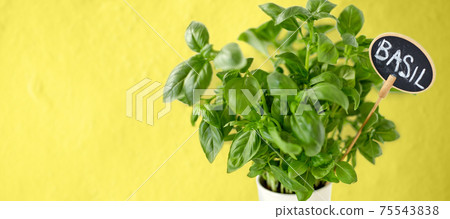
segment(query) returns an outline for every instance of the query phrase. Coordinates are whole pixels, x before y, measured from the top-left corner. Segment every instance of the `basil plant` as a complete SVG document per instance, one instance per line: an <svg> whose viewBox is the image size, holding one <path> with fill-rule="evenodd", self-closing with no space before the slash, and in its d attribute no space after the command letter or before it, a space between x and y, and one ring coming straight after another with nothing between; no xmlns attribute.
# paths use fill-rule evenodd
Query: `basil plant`
<svg viewBox="0 0 450 219"><path fill-rule="evenodd" d="M375 103L365 100L372 87L379 88L382 82L370 63L368 48L372 40L363 35L358 35L364 23L363 13L353 5L348 6L336 17L330 13L336 5L326 0L308 0L306 7L294 6L287 8L271 3L258 6L271 18L258 27L248 29L237 38L251 45L273 66L270 70L264 70L252 64L254 58L245 58L237 43L226 44L221 50L215 50L209 40L209 33L203 24L195 21L190 24L185 33L186 44L196 53L192 57L176 66L170 75L164 89L164 102L177 100L192 107L191 122L193 126L200 117L199 132L200 144L209 162L213 162L227 140L232 143L228 153L227 172L232 173L251 161L248 177L262 176L264 187L276 192L296 194L299 200L307 200L314 190L323 187L327 182L352 184L358 180L354 169L358 152L372 164L383 153L379 144L399 138L394 124L381 115L377 110L368 122L356 144L344 159L344 155L354 136ZM340 35L338 42L333 42L326 34L337 29ZM221 82L213 89L208 89L214 75Z"/></svg>

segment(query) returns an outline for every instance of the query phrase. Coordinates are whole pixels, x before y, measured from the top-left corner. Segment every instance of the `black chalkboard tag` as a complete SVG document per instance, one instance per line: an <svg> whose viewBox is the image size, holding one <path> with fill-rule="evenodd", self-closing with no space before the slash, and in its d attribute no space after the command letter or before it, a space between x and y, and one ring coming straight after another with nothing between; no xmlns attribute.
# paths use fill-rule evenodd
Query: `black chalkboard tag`
<svg viewBox="0 0 450 219"><path fill-rule="evenodd" d="M397 33L384 33L375 38L372 42L369 48L369 54L372 65L378 74L385 80L391 75L395 76L396 80L393 86L402 91L410 93L417 93L425 91L433 84L435 77L435 70L434 65L430 57L423 47L411 38Z"/></svg>
<svg viewBox="0 0 450 219"><path fill-rule="evenodd" d="M430 57L420 44L408 37L397 33L384 33L375 38L372 42L369 48L369 54L372 65L378 74L385 80L383 85L379 92L378 98L359 130L357 134L347 149L345 154L341 158L341 162L346 157L353 147L362 132L362 130L380 103L382 99L386 97L392 87L394 87L404 92L411 93L419 93L425 91L433 84L435 77L435 70L434 65Z"/></svg>

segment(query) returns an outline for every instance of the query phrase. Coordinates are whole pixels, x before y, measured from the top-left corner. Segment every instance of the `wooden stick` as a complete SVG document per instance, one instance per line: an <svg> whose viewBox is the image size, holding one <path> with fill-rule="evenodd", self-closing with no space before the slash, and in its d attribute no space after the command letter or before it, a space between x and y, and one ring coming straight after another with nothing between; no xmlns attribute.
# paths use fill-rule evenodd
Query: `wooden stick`
<svg viewBox="0 0 450 219"><path fill-rule="evenodd" d="M341 162L346 157L353 147L361 134L364 127L377 108L382 99L386 97L393 85L396 79L396 77L395 76L391 74L384 83L381 89L380 90L378 98L376 102L358 131L357 134L346 151L346 152L341 159Z"/></svg>

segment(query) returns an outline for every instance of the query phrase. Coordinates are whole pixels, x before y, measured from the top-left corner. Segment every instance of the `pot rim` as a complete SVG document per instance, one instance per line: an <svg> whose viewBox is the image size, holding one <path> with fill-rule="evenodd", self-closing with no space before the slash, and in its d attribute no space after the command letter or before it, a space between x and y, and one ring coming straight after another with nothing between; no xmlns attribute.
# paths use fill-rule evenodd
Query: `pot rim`
<svg viewBox="0 0 450 219"><path fill-rule="evenodd" d="M259 175L257 176L256 177L256 181L258 189L261 189L267 192L272 193L279 195L285 195L292 196L296 196L296 194L288 194L275 192L271 190L268 189L262 185L260 180L263 178ZM332 183L328 182L324 186L319 189L313 191L316 192L323 190L332 185Z"/></svg>

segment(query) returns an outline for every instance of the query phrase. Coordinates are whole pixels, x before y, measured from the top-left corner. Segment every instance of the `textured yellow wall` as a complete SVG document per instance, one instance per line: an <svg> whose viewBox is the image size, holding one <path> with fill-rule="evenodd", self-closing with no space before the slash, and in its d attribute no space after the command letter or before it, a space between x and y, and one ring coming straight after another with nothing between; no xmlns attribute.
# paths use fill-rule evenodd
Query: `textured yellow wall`
<svg viewBox="0 0 450 219"><path fill-rule="evenodd" d="M0 0L0 200L126 200L173 152L197 129L189 124L190 108L175 102L170 113L150 126L125 116L125 91L145 77L164 83L171 69L182 60L121 0L99 1L26 1ZM390 95L381 105L381 112L396 122L401 136L400 140L383 145L384 154L374 167L361 157L357 169L359 181L352 185L337 184L333 188L332 200L450 200L449 154L449 80L450 23L447 14L450 9L450 1L442 0L429 1L389 0L336 1L335 15L351 2L364 11L366 22L362 32L372 38L383 32L393 31L405 34L415 39L425 47L434 60L438 77L431 89L419 95ZM131 200L257 200L255 180L246 177L248 166L232 174L226 174L226 158L229 145L225 146L213 165L209 164L202 151L196 133L136 194ZM188 1L178 0L156 1L129 0L130 4L186 59L192 54L184 42L184 31L191 20L201 21L209 28L211 42L218 48L236 39L241 32L269 19L256 5L267 2L234 0L220 1L204 0ZM305 1L275 1L282 6L304 5ZM247 56L257 55L249 46L239 42ZM162 100L157 100L156 110L163 108ZM256 64L263 62L262 56L257 56Z"/></svg>

